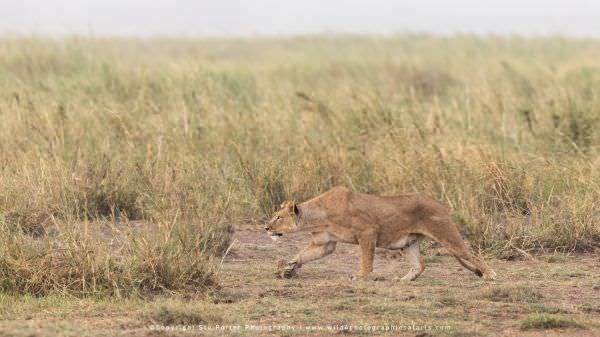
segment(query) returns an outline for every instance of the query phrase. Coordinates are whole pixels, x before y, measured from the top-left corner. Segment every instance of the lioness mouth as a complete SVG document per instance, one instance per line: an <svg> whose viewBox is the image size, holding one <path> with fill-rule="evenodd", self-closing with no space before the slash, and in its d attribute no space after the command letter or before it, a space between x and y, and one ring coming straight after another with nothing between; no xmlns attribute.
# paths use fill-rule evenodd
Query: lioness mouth
<svg viewBox="0 0 600 337"><path fill-rule="evenodd" d="M275 233L271 232L270 231L269 236L273 241L277 241L283 234L279 233Z"/></svg>

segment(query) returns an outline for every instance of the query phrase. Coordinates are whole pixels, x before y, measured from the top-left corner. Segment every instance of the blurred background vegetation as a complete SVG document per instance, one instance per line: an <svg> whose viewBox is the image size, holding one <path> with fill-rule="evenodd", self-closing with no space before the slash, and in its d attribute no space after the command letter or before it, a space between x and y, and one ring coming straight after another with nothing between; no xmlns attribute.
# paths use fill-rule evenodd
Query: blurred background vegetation
<svg viewBox="0 0 600 337"><path fill-rule="evenodd" d="M393 38L322 37L318 38L195 39L25 38L0 40L0 242L0 289L9 292L44 294L48 292L122 294L198 289L217 283L217 262L228 246L232 227L259 226L284 199L303 201L339 184L357 191L387 195L408 192L426 192L450 207L463 233L478 252L508 258L521 251L585 251L600 246L600 214L597 203L600 198L600 91L600 42L586 39L398 36Z"/></svg>

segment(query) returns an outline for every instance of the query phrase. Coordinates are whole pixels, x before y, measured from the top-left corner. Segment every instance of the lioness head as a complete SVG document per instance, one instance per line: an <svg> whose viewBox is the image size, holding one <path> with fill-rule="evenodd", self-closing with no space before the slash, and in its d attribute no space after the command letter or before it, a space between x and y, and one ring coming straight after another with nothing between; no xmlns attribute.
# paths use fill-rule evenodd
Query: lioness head
<svg viewBox="0 0 600 337"><path fill-rule="evenodd" d="M284 233L287 233L293 231L297 228L297 217L299 213L298 207L296 206L295 202L291 201L285 201L281 206L280 210L277 211L273 217L265 227L265 229L271 237L271 238L275 240Z"/></svg>

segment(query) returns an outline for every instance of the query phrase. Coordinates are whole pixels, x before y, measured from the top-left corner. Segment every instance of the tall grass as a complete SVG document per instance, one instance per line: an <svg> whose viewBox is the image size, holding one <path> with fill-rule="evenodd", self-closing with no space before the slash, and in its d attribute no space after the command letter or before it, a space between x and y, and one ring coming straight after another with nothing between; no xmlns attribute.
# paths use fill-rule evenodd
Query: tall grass
<svg viewBox="0 0 600 337"><path fill-rule="evenodd" d="M60 289L82 293L99 287L114 293L126 289L166 289L197 285L211 273L210 255L227 247L228 225L261 222L283 199L305 200L335 185L346 185L357 191L385 194L419 191L428 193L451 207L466 236L477 249L500 255L512 254L515 249L584 250L599 245L600 229L597 201L600 196L599 119L600 42L592 40L404 37L372 39L339 37L317 38L234 40L142 39L20 39L0 41L0 220L4 245L0 250L0 283L5 290L40 293ZM136 235L123 243L123 254L113 254L106 240L74 239L87 229L136 220L154 226L159 239L140 243ZM168 235L174 227L189 233L182 242ZM183 261L197 263L191 270L168 269ZM77 267L63 269L56 271L56 261ZM173 280L179 272L189 276L184 280ZM191 231L189 223L202 223Z"/></svg>

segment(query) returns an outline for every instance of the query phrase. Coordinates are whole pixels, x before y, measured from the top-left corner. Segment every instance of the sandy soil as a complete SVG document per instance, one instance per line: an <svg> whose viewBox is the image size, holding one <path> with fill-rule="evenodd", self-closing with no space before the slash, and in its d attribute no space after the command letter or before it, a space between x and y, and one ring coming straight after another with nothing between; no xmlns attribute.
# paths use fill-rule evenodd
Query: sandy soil
<svg viewBox="0 0 600 337"><path fill-rule="evenodd" d="M274 276L278 259L288 259L309 242L308 234L285 235L279 242L274 242L260 230L239 230L234 235L234 242L220 269L221 287L209 295L180 294L172 297L112 300L56 298L0 297L0 305L9 306L0 310L5 316L0 319L0 336L258 336L403 335L419 337L440 336L600 336L600 254L568 256L538 256L533 259L510 261L488 259L488 263L498 274L498 281L485 281L464 269L442 249L425 245L424 254L427 269L415 282L396 281L407 271L408 265L400 254L378 251L374 271L368 281L353 281L349 278L358 269L359 255L357 245L340 244L335 254L304 266L296 278L281 279ZM523 330L522 325L532 314L568 322L572 326L548 327ZM166 321L193 317L204 327L188 330L162 331L155 328L173 327Z"/></svg>
<svg viewBox="0 0 600 337"><path fill-rule="evenodd" d="M357 245L339 244L335 253L323 259L304 265L297 277L287 280L273 278L278 259L291 257L309 242L308 234L297 234L285 236L275 243L263 231L236 231L233 247L223 266L223 285L226 290L256 299L255 306L275 304L272 314L258 319L261 324L330 325L340 324L393 325L409 325L415 323L430 326L450 326L450 330L442 332L429 330L414 332L420 336L441 334L456 335L532 335L561 334L582 336L600 335L600 257L596 255L581 255L568 257L540 256L533 259L516 261L488 260L489 265L498 273L498 281L484 281L462 267L441 248L428 248L424 251L427 268L416 281L406 283L396 280L408 270L408 264L399 253L382 250L377 253L374 270L369 281L353 281L349 278L359 268L359 253ZM582 323L587 329L568 329L544 331L524 331L520 329L521 322L534 312L568 318ZM278 312L281 303L289 308ZM304 306L306 310L297 309Z"/></svg>

